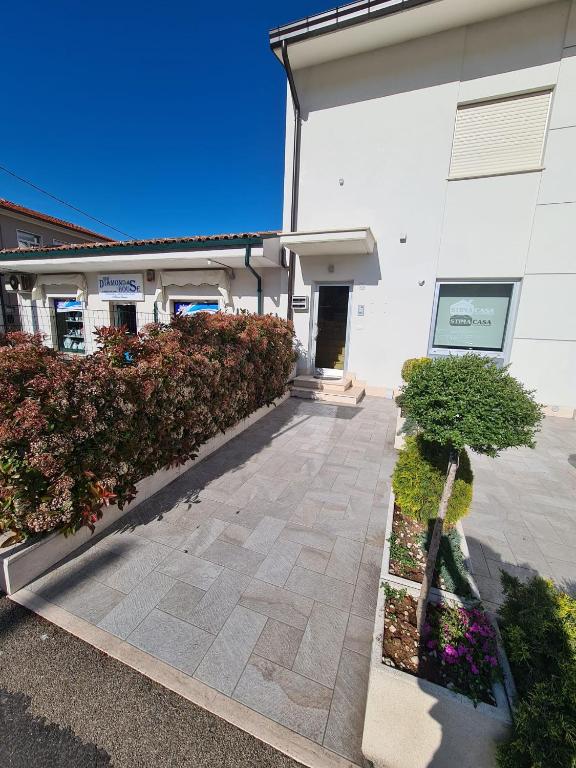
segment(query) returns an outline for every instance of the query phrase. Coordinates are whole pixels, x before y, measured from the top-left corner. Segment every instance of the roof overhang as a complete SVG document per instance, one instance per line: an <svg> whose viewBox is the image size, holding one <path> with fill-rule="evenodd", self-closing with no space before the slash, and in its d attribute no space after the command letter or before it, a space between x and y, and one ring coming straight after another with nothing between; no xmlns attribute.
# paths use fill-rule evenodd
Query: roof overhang
<svg viewBox="0 0 576 768"><path fill-rule="evenodd" d="M290 233L283 233L280 238L281 245L299 256L367 255L373 253L375 246L375 239L369 227L338 229L318 231L305 231Z"/></svg>
<svg viewBox="0 0 576 768"><path fill-rule="evenodd" d="M360 0L271 30L269 43L277 57L282 61L281 46L285 40L290 49L290 62L292 69L298 69L388 46L462 26L517 12L556 1L552 0L382 0Z"/></svg>
<svg viewBox="0 0 576 768"><path fill-rule="evenodd" d="M56 258L47 254L38 254L36 258L19 259L13 254L0 257L0 272L36 273L61 273L78 272L82 273L136 271L146 269L163 270L206 269L227 267L235 270L244 268L246 248L206 249L200 250L159 252L150 251L135 253L109 253L104 250L98 253L76 254L69 251L65 257ZM267 268L280 267L278 239L275 237L276 248L271 248L273 244L265 241L267 245L252 246L250 264L255 268Z"/></svg>

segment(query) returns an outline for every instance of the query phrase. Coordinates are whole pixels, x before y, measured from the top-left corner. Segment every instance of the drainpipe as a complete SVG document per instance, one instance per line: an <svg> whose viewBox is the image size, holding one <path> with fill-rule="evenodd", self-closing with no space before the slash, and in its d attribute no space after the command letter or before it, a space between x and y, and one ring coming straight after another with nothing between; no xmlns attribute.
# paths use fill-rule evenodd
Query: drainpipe
<svg viewBox="0 0 576 768"><path fill-rule="evenodd" d="M245 267L253 274L257 281L257 311L259 315L263 314L262 277L256 272L250 263L251 253L251 245L246 246L245 259Z"/></svg>
<svg viewBox="0 0 576 768"><path fill-rule="evenodd" d="M298 210L301 143L301 109L288 53L287 43L283 39L281 48L283 65L287 75L294 111L294 135L292 169L290 231L295 232L297 228ZM293 319L292 299L294 292L295 270L295 255L293 251L289 251L288 265L284 262L283 266L288 266L288 303L287 316L289 320Z"/></svg>

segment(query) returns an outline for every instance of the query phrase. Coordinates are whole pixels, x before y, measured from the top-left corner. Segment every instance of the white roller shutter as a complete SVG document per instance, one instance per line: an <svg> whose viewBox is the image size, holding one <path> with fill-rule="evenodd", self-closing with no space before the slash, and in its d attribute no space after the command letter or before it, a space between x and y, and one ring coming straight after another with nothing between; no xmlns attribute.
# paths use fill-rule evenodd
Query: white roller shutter
<svg viewBox="0 0 576 768"><path fill-rule="evenodd" d="M538 168L542 163L542 156L551 96L551 90L477 103L460 105L457 112L450 171L450 178L460 178L507 173Z"/></svg>

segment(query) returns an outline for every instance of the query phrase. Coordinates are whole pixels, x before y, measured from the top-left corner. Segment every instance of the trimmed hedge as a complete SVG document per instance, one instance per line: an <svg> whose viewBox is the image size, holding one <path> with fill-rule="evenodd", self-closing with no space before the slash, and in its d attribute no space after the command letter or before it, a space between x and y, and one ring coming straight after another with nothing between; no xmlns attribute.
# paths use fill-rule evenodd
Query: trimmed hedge
<svg viewBox="0 0 576 768"><path fill-rule="evenodd" d="M506 600L499 610L502 635L518 691L519 699L514 718L513 734L509 742L499 746L497 760L499 768L574 768L576 764L576 600L556 588L551 581L536 577L526 584L503 572L501 576Z"/></svg>
<svg viewBox="0 0 576 768"><path fill-rule="evenodd" d="M392 477L392 485L397 502L403 513L425 524L437 517L439 504L443 489L447 471L449 452L448 448L427 441L420 435L406 437L405 446L399 453ZM460 461L453 490L448 505L446 525L453 525L469 511L472 499L472 487L473 475L467 453L463 448L460 453Z"/></svg>
<svg viewBox="0 0 576 768"><path fill-rule="evenodd" d="M83 525L93 526L105 505L115 501L121 507L136 495L135 482L164 467L181 464L194 457L202 444L284 393L294 359L292 324L272 316L208 314L200 313L190 318L175 318L170 326L150 325L137 336L128 336L122 329L102 328L97 331L101 348L91 356L70 358L43 345L41 337L16 332L0 338L0 530L12 530L17 538L58 529L70 534Z"/></svg>

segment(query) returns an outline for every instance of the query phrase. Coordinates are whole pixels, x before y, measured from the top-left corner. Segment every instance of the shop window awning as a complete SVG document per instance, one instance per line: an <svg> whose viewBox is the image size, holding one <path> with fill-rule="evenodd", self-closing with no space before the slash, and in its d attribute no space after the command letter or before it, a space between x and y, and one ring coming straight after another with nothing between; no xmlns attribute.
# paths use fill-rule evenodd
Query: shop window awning
<svg viewBox="0 0 576 768"><path fill-rule="evenodd" d="M160 276L159 285L156 292L155 301L160 300L164 306L166 299L165 292L165 288L169 286L191 286L212 285L216 286L223 298L226 306L232 306L230 284L230 276L229 271L224 270L207 269L209 270L178 270L164 271L160 272Z"/></svg>
<svg viewBox="0 0 576 768"><path fill-rule="evenodd" d="M282 246L302 257L309 256L360 255L367 255L373 253L375 246L375 239L369 227L356 228L292 232L294 233L282 233L280 240Z"/></svg>
<svg viewBox="0 0 576 768"><path fill-rule="evenodd" d="M53 285L75 286L77 290L76 299L83 302L86 298L86 279L84 274L78 273L60 273L58 274L41 274L37 275L31 296L32 300L43 301L45 297L44 286Z"/></svg>

